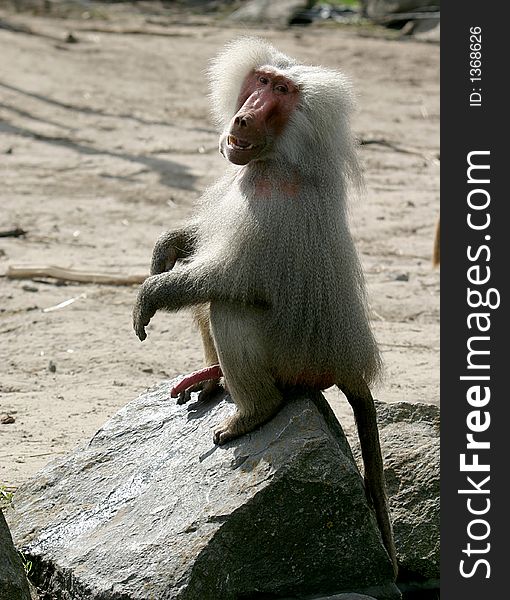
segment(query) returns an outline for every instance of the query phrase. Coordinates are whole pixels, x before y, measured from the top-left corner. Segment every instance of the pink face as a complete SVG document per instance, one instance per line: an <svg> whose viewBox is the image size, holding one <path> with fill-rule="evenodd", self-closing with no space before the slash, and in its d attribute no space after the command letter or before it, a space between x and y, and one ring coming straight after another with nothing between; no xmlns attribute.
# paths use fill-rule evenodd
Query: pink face
<svg viewBox="0 0 510 600"><path fill-rule="evenodd" d="M252 160L263 157L271 148L277 136L282 133L289 119L299 100L299 91L297 87L291 80L275 71L260 69L249 74L244 80L238 100L238 110L231 121L228 133L223 136L220 147L222 153L230 162L240 165L245 165Z"/></svg>

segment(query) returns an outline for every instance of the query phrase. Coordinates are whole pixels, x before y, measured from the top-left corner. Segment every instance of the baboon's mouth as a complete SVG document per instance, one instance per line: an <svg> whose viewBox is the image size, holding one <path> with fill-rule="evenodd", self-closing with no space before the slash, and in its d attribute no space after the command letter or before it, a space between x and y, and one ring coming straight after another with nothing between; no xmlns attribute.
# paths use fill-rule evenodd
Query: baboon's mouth
<svg viewBox="0 0 510 600"><path fill-rule="evenodd" d="M231 163L239 165L245 165L259 157L263 151L265 146L264 143L258 143L236 137L230 133L221 138L220 151Z"/></svg>
<svg viewBox="0 0 510 600"><path fill-rule="evenodd" d="M256 146L248 141L237 138L229 134L227 141L228 145L232 148L236 150L253 150Z"/></svg>

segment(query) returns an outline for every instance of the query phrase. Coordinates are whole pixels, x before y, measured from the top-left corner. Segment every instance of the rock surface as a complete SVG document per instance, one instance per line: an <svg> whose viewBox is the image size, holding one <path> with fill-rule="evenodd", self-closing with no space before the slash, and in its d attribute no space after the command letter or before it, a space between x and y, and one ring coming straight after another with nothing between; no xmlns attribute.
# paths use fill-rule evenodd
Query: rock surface
<svg viewBox="0 0 510 600"><path fill-rule="evenodd" d="M155 387L126 406L101 428L87 445L52 463L16 492L14 506L8 515L14 537L34 562L34 581L48 593L66 590L64 597L74 600L149 600L235 600L265 594L317 596L350 591L365 592L381 600L399 598L399 592L392 582L392 568L382 544L373 513L367 508L362 481L341 428L323 397L291 399L278 415L258 431L218 448L212 444L212 429L236 408L226 398L206 405L177 406L169 397L171 382Z"/></svg>
<svg viewBox="0 0 510 600"><path fill-rule="evenodd" d="M30 600L31 596L22 561L13 544L10 532L4 517L2 510L0 510L0 600Z"/></svg>
<svg viewBox="0 0 510 600"><path fill-rule="evenodd" d="M439 579L440 545L440 440L439 435L440 421L439 408L428 404L400 402L391 404L378 402L376 404L385 471L398 560L403 570L427 579ZM353 440L354 453L359 463L360 459L359 448Z"/></svg>

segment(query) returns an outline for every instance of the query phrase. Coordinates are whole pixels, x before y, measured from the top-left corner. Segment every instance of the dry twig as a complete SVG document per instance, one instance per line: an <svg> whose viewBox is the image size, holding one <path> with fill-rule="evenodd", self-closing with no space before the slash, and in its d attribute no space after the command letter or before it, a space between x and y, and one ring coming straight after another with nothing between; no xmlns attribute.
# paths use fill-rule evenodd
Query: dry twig
<svg viewBox="0 0 510 600"><path fill-rule="evenodd" d="M0 231L0 237L20 237L26 235L27 232L21 228L17 227L16 228L8 230L4 230Z"/></svg>
<svg viewBox="0 0 510 600"><path fill-rule="evenodd" d="M38 277L47 277L65 281L114 285L129 285L140 284L147 278L146 274L139 274L127 275L119 273L101 273L93 271L83 271L55 266L29 265L24 266L16 265L10 265L7 270L6 277L12 279L32 279Z"/></svg>

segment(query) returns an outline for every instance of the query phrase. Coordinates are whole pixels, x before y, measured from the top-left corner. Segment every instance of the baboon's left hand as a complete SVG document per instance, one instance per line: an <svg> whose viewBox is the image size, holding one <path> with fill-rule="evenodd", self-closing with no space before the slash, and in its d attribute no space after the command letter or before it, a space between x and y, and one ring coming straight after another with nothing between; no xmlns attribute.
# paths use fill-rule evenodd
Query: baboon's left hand
<svg viewBox="0 0 510 600"><path fill-rule="evenodd" d="M145 329L154 315L158 308L156 300L156 290L155 279L159 276L152 276L147 278L140 288L133 310L133 327L139 339L143 341L147 336Z"/></svg>

